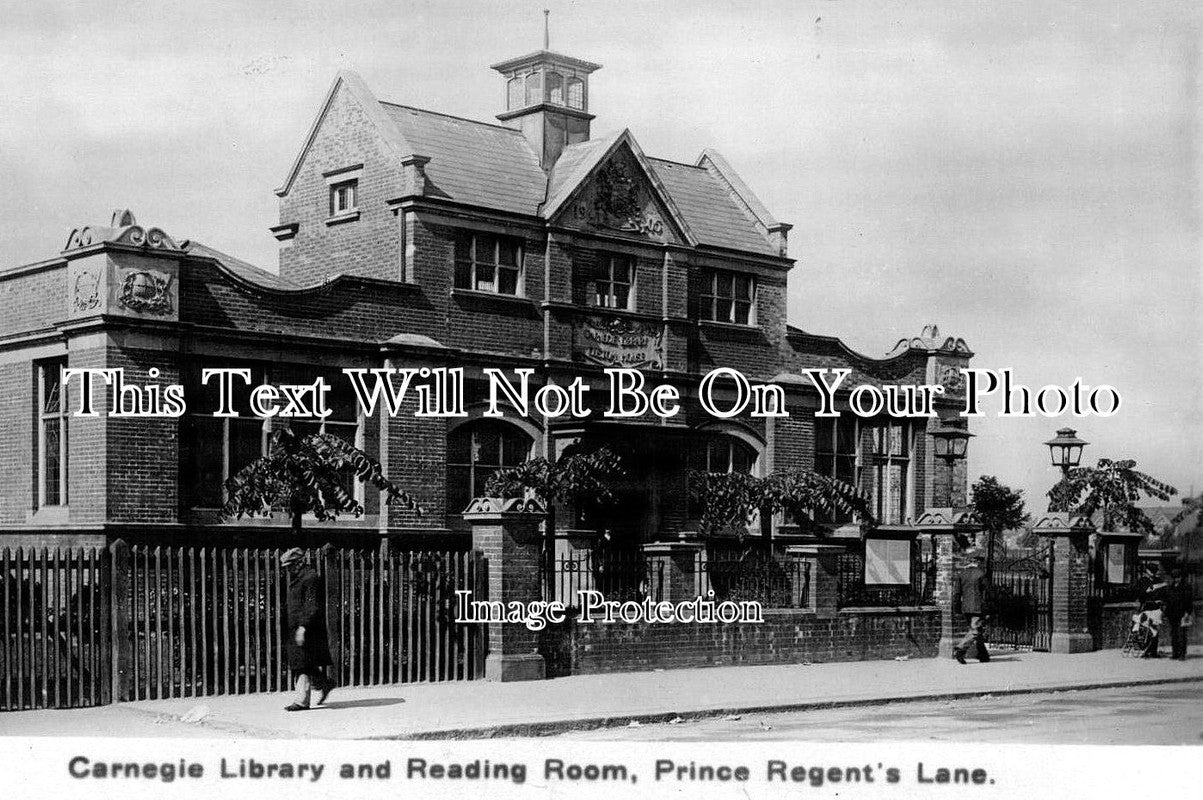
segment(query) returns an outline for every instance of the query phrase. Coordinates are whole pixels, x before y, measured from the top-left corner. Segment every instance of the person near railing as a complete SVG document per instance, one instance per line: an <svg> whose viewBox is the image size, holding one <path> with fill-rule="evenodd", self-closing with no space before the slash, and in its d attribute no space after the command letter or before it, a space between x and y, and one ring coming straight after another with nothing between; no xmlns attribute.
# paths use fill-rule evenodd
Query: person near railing
<svg viewBox="0 0 1203 800"><path fill-rule="evenodd" d="M1171 572L1171 581L1163 591L1163 613L1170 630L1172 652L1171 657L1176 660L1186 660L1186 644L1188 629L1193 621L1193 608L1194 598L1192 590L1188 583L1183 569L1176 567Z"/></svg>
<svg viewBox="0 0 1203 800"><path fill-rule="evenodd" d="M1141 600L1140 608L1134 619L1146 628L1145 646L1141 658L1159 658L1159 632L1163 621L1165 596L1168 583L1160 579L1158 565L1148 564L1142 577L1137 583L1138 596Z"/></svg>
<svg viewBox="0 0 1203 800"><path fill-rule="evenodd" d="M286 612L288 638L286 648L288 665L295 682L295 695L292 703L285 707L286 711L309 710L311 690L318 692L317 705L324 703L334 686L333 680L327 677L324 671L332 662L327 640L324 611L325 597L321 578L313 567L306 562L304 550L292 547L281 555L280 562L287 575Z"/></svg>
<svg viewBox="0 0 1203 800"><path fill-rule="evenodd" d="M954 579L954 596L958 600L961 613L965 617L968 627L966 634L954 649L953 656L959 663L966 664L965 657L970 648L974 649L975 657L981 662L988 662L990 658L985 645L985 632L984 601L986 585L986 574L984 568L985 556L977 550L966 553L967 565L958 571Z"/></svg>

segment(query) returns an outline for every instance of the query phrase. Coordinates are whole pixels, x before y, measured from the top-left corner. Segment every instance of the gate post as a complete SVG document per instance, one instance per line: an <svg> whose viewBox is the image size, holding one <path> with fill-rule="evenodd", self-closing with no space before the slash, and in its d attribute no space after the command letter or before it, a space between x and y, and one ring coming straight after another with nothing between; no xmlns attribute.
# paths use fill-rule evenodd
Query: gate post
<svg viewBox="0 0 1203 800"><path fill-rule="evenodd" d="M829 619L837 616L839 609L839 585L838 570L839 556L847 550L844 545L811 543L786 547L786 555L796 564L800 562L810 566L808 607L813 610L817 619Z"/></svg>
<svg viewBox="0 0 1203 800"><path fill-rule="evenodd" d="M693 599L699 596L698 579L704 545L697 542L672 541L649 543L641 546L641 552L647 561L652 574L663 578L662 585L658 580L650 581L649 594L654 602L667 601L674 602Z"/></svg>
<svg viewBox="0 0 1203 800"><path fill-rule="evenodd" d="M940 616L940 636L937 649L937 657L950 658L958 641L959 622L956 611L954 554L957 548L957 537L966 537L980 529L975 516L968 508L930 508L921 515L916 524L922 533L927 533L933 536L935 550L936 574L934 597Z"/></svg>
<svg viewBox="0 0 1203 800"><path fill-rule="evenodd" d="M132 674L134 642L130 622L132 570L132 561L129 546L123 539L117 539L109 545L110 587L109 610L110 626L109 630L110 654L111 703L132 700Z"/></svg>
<svg viewBox="0 0 1203 800"><path fill-rule="evenodd" d="M472 527L473 547L487 559L488 600L492 603L501 602L503 609L513 602L528 603L542 599L541 551L543 542L540 525L545 513L541 504L535 499L507 499L482 497L473 500L463 516ZM530 630L522 623L488 622L488 653L485 664L485 679L501 682L544 679L546 672L545 658L537 652L538 634Z"/></svg>
<svg viewBox="0 0 1203 800"><path fill-rule="evenodd" d="M1051 594L1052 624L1050 651L1056 653L1076 653L1093 651L1094 643L1088 627L1088 590L1089 564L1088 541L1094 527L1088 517L1066 513L1049 512L1033 525L1033 532L1052 539L1053 567Z"/></svg>

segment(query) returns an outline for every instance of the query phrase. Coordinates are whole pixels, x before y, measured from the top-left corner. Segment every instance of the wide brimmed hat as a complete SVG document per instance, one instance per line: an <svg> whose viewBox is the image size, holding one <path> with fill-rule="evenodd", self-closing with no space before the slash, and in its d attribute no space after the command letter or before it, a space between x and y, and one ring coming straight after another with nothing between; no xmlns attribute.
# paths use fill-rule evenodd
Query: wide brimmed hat
<svg viewBox="0 0 1203 800"><path fill-rule="evenodd" d="M305 554L302 549L293 547L287 550L280 556L280 565L285 566L304 560Z"/></svg>

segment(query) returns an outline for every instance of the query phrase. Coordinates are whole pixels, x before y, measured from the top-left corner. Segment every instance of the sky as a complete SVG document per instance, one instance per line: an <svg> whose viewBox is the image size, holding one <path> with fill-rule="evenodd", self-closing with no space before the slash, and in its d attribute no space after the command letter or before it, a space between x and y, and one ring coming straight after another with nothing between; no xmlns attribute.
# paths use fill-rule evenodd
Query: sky
<svg viewBox="0 0 1203 800"><path fill-rule="evenodd" d="M0 216L0 269L56 256L75 226L107 222L111 209L124 207L178 239L193 238L267 268L275 268L276 187L281 183L338 69L355 69L380 98L487 121L503 109L503 80L486 65L541 47L543 8L551 9L551 48L604 65L590 80L595 136L628 127L649 155L691 162L707 146L722 152L778 219L792 223L789 321L809 332L839 336L854 349L877 358L930 323L969 342L977 368L1010 368L1024 385L1112 384L1124 399L1119 413L1109 418L1000 418L994 400L974 423L968 469L1022 489L1036 511L1057 476L1042 443L1065 425L1090 442L1085 459L1124 458L1184 491L1203 491L1203 286L1200 199L1200 19L1193 2L851 2L847 0L772 2L569 2L227 2L0 2Z"/></svg>

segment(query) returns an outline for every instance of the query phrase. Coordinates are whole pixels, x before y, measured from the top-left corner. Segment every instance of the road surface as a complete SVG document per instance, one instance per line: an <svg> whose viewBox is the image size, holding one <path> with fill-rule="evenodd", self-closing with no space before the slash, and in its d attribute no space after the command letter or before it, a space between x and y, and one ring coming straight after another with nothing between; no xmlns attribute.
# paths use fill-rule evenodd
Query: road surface
<svg viewBox="0 0 1203 800"><path fill-rule="evenodd" d="M1070 691L1057 693L989 696L960 700L905 703L767 714L745 714L726 718L565 733L563 738L597 740L744 741L779 740L813 740L835 742L921 741L991 743L1203 745L1203 682L1111 689Z"/></svg>

